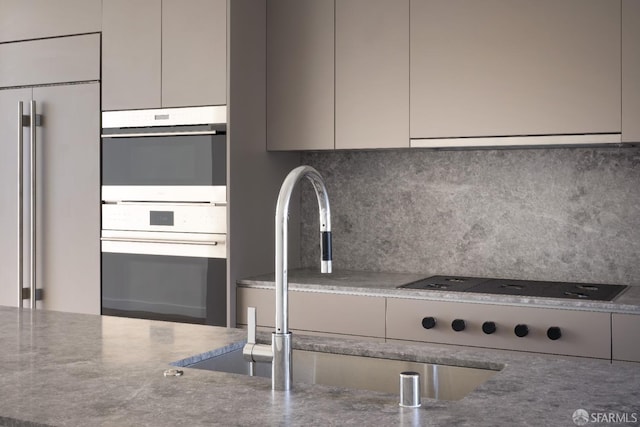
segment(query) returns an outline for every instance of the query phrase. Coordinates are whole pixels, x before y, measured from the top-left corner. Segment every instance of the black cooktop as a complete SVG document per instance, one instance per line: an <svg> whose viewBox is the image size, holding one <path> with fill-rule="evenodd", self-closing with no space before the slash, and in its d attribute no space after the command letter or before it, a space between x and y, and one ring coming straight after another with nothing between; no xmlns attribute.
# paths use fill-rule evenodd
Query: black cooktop
<svg viewBox="0 0 640 427"><path fill-rule="evenodd" d="M625 289L627 285L595 284L579 283L501 279L452 276L433 276L397 287L400 288L449 291L524 296L577 299L584 300L590 300L611 301Z"/></svg>

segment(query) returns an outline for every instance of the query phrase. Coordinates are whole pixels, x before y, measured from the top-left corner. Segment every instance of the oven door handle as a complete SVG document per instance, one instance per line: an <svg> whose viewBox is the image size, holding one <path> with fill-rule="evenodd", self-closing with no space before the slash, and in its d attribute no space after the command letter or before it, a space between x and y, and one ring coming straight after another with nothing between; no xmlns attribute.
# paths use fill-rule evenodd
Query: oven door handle
<svg viewBox="0 0 640 427"><path fill-rule="evenodd" d="M223 133L215 130L209 130L207 131L186 131L164 132L147 132L131 133L101 134L101 138L123 138L146 137L152 137L175 136L186 136L209 135L217 135Z"/></svg>
<svg viewBox="0 0 640 427"><path fill-rule="evenodd" d="M205 241L183 240L159 239L130 238L105 237L101 237L101 241L112 242L123 242L142 243L165 244L183 244L212 246L216 246L219 244L224 244L224 241Z"/></svg>

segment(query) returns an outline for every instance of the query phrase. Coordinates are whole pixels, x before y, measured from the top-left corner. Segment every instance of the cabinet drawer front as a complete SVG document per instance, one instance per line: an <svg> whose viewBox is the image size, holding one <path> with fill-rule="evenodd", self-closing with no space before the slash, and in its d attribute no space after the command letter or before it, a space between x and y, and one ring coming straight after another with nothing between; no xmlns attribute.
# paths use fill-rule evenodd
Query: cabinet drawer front
<svg viewBox="0 0 640 427"><path fill-rule="evenodd" d="M387 299L387 338L469 346L591 357L609 359L611 355L610 348L610 314L607 313L479 304L416 300ZM558 340L552 340L546 336L549 327L559 327L562 335ZM518 324L527 325L529 333L523 337L516 336L514 329ZM424 317L434 317L437 324L431 329L426 329L421 325ZM452 330L452 322L456 319L465 320L465 329L459 332ZM484 322L494 322L496 329L492 334L483 333L482 327Z"/></svg>
<svg viewBox="0 0 640 427"><path fill-rule="evenodd" d="M640 362L640 342L637 337L640 336L640 315L620 314L613 313L612 316L612 358L616 360Z"/></svg>
<svg viewBox="0 0 640 427"><path fill-rule="evenodd" d="M308 331L335 334L341 334L385 338L385 298L309 292L289 291L289 323L292 330ZM274 290L245 288L239 287L237 291L237 324L243 325L247 323L247 315L246 311L249 306L257 307L257 326L274 328L275 318L275 297Z"/></svg>
<svg viewBox="0 0 640 427"><path fill-rule="evenodd" d="M65 37L4 44L0 44L0 87L7 87L100 80L100 37L97 33L88 35Z"/></svg>
<svg viewBox="0 0 640 427"><path fill-rule="evenodd" d="M306 292L290 292L290 302L289 307L291 328L301 330L365 336L376 337L385 337L385 298Z"/></svg>

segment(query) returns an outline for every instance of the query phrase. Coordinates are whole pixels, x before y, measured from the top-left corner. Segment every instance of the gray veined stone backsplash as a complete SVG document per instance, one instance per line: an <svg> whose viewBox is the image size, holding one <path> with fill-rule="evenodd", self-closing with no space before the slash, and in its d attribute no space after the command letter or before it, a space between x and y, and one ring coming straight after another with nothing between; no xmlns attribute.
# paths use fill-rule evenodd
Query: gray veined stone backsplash
<svg viewBox="0 0 640 427"><path fill-rule="evenodd" d="M549 149L449 151L411 150L313 152L302 154L302 163L314 166L325 178L332 208L334 268L438 274L472 275L522 279L640 284L640 148L554 148ZM319 258L317 204L310 186L304 185L301 207L301 264L306 267L316 267Z"/></svg>

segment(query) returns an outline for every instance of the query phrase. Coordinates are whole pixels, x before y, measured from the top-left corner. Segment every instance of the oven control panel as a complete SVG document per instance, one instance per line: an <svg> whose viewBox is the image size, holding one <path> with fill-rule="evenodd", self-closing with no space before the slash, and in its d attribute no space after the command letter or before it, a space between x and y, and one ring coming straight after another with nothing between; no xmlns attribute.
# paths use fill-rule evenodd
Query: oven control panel
<svg viewBox="0 0 640 427"><path fill-rule="evenodd" d="M208 203L176 203L172 204L158 203L141 203L103 203L102 208L102 228L107 230L158 231L227 234L226 206L220 206Z"/></svg>
<svg viewBox="0 0 640 427"><path fill-rule="evenodd" d="M611 322L609 313L507 305L387 298L387 339L395 339L490 348L611 359Z"/></svg>

